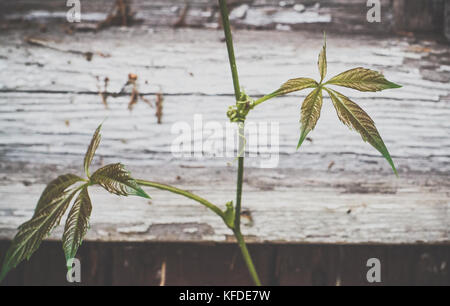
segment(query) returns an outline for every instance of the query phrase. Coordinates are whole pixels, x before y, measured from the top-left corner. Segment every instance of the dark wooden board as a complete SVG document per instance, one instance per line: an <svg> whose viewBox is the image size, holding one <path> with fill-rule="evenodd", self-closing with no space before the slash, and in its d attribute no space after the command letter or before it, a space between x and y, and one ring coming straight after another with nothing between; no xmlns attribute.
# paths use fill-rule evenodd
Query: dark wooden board
<svg viewBox="0 0 450 306"><path fill-rule="evenodd" d="M450 247L441 245L435 246L364 245L354 246L308 245L263 245L258 244L250 246L263 283L267 285L315 286L382 285L450 285L450 272L448 263L450 258ZM165 285L192 285L197 286L220 285L238 286L253 285L237 246L228 244L201 244L123 243L98 243L88 242L83 245L80 251L82 285L136 285L159 286L161 282L161 269L164 262L166 267ZM61 243L45 242L33 258L9 274L3 285L70 285L66 280L66 272ZM367 282L366 274L369 269L366 265L369 258L378 258L381 263L381 284L371 284ZM5 252L9 242L0 241L0 255Z"/></svg>

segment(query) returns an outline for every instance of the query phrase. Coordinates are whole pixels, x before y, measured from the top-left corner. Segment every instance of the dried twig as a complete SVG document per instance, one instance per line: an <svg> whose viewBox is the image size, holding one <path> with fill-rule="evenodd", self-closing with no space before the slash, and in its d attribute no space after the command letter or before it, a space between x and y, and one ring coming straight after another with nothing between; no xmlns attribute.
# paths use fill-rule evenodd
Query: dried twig
<svg viewBox="0 0 450 306"><path fill-rule="evenodd" d="M97 31L107 27L114 26L128 26L132 24L134 20L135 14L131 9L130 0L116 0L115 4L114 4L113 8L105 20L98 23L97 26Z"/></svg>
<svg viewBox="0 0 450 306"><path fill-rule="evenodd" d="M98 92L106 109L108 109L108 104L107 100L109 96L109 94L107 88L109 83L109 79L110 78L106 77L104 79L104 87L102 91L99 84L97 83ZM100 81L98 76L96 77L98 82Z"/></svg>
<svg viewBox="0 0 450 306"><path fill-rule="evenodd" d="M30 37L26 37L24 41L31 45L45 48L60 52L68 53L78 55L80 55L86 58L86 60L91 61L94 55L98 55L102 57L110 57L110 55L102 52L83 51L68 49L64 49L51 45L49 41L37 38Z"/></svg>
<svg viewBox="0 0 450 306"><path fill-rule="evenodd" d="M127 86L132 85L132 91L130 101L128 105L128 110L132 111L135 105L136 104L137 104L139 100L141 100L153 108L153 104L150 100L145 98L142 94L139 93L137 81L138 77L136 74L129 74L127 83L126 83L122 89L121 93L124 91Z"/></svg>
<svg viewBox="0 0 450 306"><path fill-rule="evenodd" d="M135 74L129 74L128 76L128 80L124 87L124 88L129 85L132 85L132 90L130 102L128 104L128 108L131 112L133 110L134 106L138 101L139 93L137 87L137 83L136 83L138 76Z"/></svg>
<svg viewBox="0 0 450 306"><path fill-rule="evenodd" d="M176 28L185 27L186 25L186 17L188 12L190 8L190 6L188 2L186 2L184 7L180 15L177 20L173 23L173 27Z"/></svg>
<svg viewBox="0 0 450 306"><path fill-rule="evenodd" d="M138 85L138 77L136 74L130 73L127 81L124 85L119 92L113 93L108 92L109 78L105 76L103 90L99 84L100 80L98 76L96 77L97 81L98 94L99 94L106 109L108 109L108 100L107 102L109 96L116 97L123 95L126 93L127 88L131 86L131 91L130 100L128 104L128 110L132 111L137 103L140 101L142 101L148 105L153 108L154 106L152 101L139 92ZM162 124L163 106L163 102L164 100L163 93L160 91L156 96L155 102L156 106L156 116L158 120L158 124Z"/></svg>
<svg viewBox="0 0 450 306"><path fill-rule="evenodd" d="M163 103L164 99L163 95L161 92L157 94L156 99L156 116L158 120L158 124L162 124L163 107Z"/></svg>

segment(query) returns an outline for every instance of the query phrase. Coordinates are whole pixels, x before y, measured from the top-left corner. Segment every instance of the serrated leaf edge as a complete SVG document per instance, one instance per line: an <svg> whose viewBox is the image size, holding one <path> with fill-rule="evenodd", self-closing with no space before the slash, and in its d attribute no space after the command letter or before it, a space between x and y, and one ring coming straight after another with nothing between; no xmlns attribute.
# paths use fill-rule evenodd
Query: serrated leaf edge
<svg viewBox="0 0 450 306"><path fill-rule="evenodd" d="M111 193L121 196L126 196L133 195L149 199L151 198L139 185L136 180L132 178L130 172L126 169L124 165L120 163L112 164L103 167L97 170L91 177L91 184L97 184L101 186L106 190ZM116 166L118 170L128 175L128 182L122 182L117 180L117 178L106 176L104 172L109 169L113 169ZM109 186L104 184L106 180L111 180L123 185L133 190L133 193L127 193L119 191L113 192Z"/></svg>
<svg viewBox="0 0 450 306"><path fill-rule="evenodd" d="M45 232L41 234L42 237L34 242L34 244L27 248L30 250L23 250L24 254L20 255L18 262L11 261L28 241L39 231L39 227L28 229L34 233L26 235L26 239L17 245L16 239L23 235L22 231L26 229L26 225L31 223L34 220L41 218L39 215L35 215L28 221L20 226L18 232L12 242L10 247L7 252L5 257L0 275L0 283L5 278L9 271L17 267L25 259L29 260L32 255L39 247L42 242L60 222L62 217L66 211L74 197L81 188L76 188L73 190L65 191L66 196L62 195L59 197L52 200L49 205L53 204L58 205L59 209L55 209L51 214L42 216L44 222L48 221L52 217L56 217L55 221L53 222Z"/></svg>
<svg viewBox="0 0 450 306"><path fill-rule="evenodd" d="M364 92L377 92L385 90L392 89L402 88L402 86L387 80L383 73L373 70L362 67L358 67L343 72L335 76L325 83L324 85L331 85L345 87ZM377 79L377 82L372 81L372 84L367 80L365 85L359 78L358 80L355 76L355 80L350 81L347 79L339 80L339 77L342 77L347 74L351 75L351 73L359 73L367 75L368 73L372 74L374 80ZM370 87L374 84L380 85L374 89Z"/></svg>
<svg viewBox="0 0 450 306"><path fill-rule="evenodd" d="M338 114L339 119L346 125L352 129L356 130L362 137L364 141L370 144L378 151L379 151L388 162L392 168L396 176L398 176L398 172L390 154L381 136L376 128L374 121L370 117L362 108L358 106L358 104L352 101L344 95L338 92L328 88L324 87L323 89L328 93ZM344 122L339 115L340 111L338 106L334 103L339 102L343 108L345 108L362 127L365 126L361 123L361 119L357 118L347 106L342 102L340 97L345 98L349 101L356 105L360 109L361 109L368 118L372 123L375 130L379 138L379 139L374 138L369 132L368 135L372 138L372 142L370 140L365 138L356 128L352 128L352 126ZM377 144L380 147L378 148L372 143L373 142Z"/></svg>
<svg viewBox="0 0 450 306"><path fill-rule="evenodd" d="M65 255L67 264L69 260L74 258L88 230L89 226L89 220L91 215L92 209L92 203L88 191L88 187L86 184L83 188L78 195L71 209L67 218L62 239L63 244L63 248ZM84 222L85 223L80 225L80 222ZM79 226L83 226L80 230Z"/></svg>
<svg viewBox="0 0 450 306"><path fill-rule="evenodd" d="M302 106L301 117L301 134L299 142L297 147L297 151L299 149L309 133L314 129L320 117L320 115L323 103L323 99L322 88L318 87L307 96L303 102ZM314 94L315 96L313 102L313 108L316 103L320 103L319 108L317 116L317 118L308 118L308 122L304 123L305 117L305 109L307 105L308 99L313 97ZM314 121L311 127L310 120L312 119L313 119ZM308 117L311 117L311 113L310 115Z"/></svg>

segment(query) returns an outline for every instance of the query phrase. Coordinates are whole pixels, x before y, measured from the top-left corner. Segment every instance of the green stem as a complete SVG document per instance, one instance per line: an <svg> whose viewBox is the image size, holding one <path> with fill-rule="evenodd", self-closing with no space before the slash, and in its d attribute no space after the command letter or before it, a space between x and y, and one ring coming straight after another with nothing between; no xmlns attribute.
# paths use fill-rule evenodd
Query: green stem
<svg viewBox="0 0 450 306"><path fill-rule="evenodd" d="M244 238L240 232L235 231L234 233L237 240L248 269L251 276L256 286L261 286L261 283L259 279L258 275L245 242Z"/></svg>
<svg viewBox="0 0 450 306"><path fill-rule="evenodd" d="M240 225L241 218L242 202L243 180L244 172L245 138L244 134L245 128L244 122L238 122L239 128L238 134L239 136L239 149L240 155L238 158L238 167L236 195L236 199L235 216L236 214L234 229L240 233L241 231L241 223Z"/></svg>
<svg viewBox="0 0 450 306"><path fill-rule="evenodd" d="M238 164L237 185L236 197L235 216L235 226L234 224L235 230L236 230L240 232L240 224L242 205L242 194L243 186L244 164L244 157L239 157L238 160Z"/></svg>
<svg viewBox="0 0 450 306"><path fill-rule="evenodd" d="M227 47L232 75L236 100L237 102L240 98L241 93L240 90L239 80L237 68L234 51L233 42L230 24L229 19L228 9L226 0L219 0L219 3L221 12L223 28L224 30Z"/></svg>
<svg viewBox="0 0 450 306"><path fill-rule="evenodd" d="M277 91L275 92L274 92L263 97L253 102L253 105L254 107L266 101L276 97L280 95Z"/></svg>
<svg viewBox="0 0 450 306"><path fill-rule="evenodd" d="M241 232L240 223L241 213L244 167L244 156L238 156L238 163L237 190L236 197L235 216L234 233L243 256L253 280L256 285L260 286L261 284L245 242L244 238ZM220 9L222 18L228 53L230 66L232 74L234 88L236 101L239 101L241 96L238 73L234 51L233 42L229 18L229 14L226 0L219 0ZM239 125L240 149L243 144L243 138L242 138L244 126L244 122L238 122Z"/></svg>
<svg viewBox="0 0 450 306"><path fill-rule="evenodd" d="M136 180L137 183L142 186L157 188L158 189L167 191L184 196L198 202L211 210L219 216L225 221L225 214L220 208L201 197L184 190L171 186L154 182L143 180Z"/></svg>

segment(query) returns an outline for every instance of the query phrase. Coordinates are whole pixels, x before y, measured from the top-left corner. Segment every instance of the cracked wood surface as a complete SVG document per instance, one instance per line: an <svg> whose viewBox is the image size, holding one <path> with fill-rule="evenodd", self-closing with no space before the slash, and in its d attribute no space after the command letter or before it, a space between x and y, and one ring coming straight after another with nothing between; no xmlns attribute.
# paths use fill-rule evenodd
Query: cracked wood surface
<svg viewBox="0 0 450 306"><path fill-rule="evenodd" d="M297 170L271 170L252 169L247 172L245 181L244 210L249 212L251 220L243 218L244 230L250 242L297 243L330 243L335 244L358 243L371 243L382 244L449 243L448 225L449 193L448 176L435 176L419 177L415 175L408 175L399 179L388 178L384 175L371 175L369 179L361 180L361 174L338 173L316 176L309 171ZM93 241L106 241L227 242L233 241L229 231L218 217L196 203L165 192L146 189L153 198L151 202L137 198L120 198L112 196L97 188L91 188L93 211L90 230L86 239ZM233 185L234 173L232 169L216 168L194 169L161 167L148 169L145 173L134 169L134 176L159 178L165 176L164 182L170 183L204 196L225 209L225 203L233 199L234 191ZM30 175L35 169L26 168L28 176L14 175L7 182L3 181L0 187L2 198L0 205L0 239L10 239L15 232L15 228L31 216L37 199L45 186L32 180L40 180L40 175ZM59 239L62 233L61 226L52 233L51 239ZM55 174L67 169L61 167L52 169Z"/></svg>
<svg viewBox="0 0 450 306"><path fill-rule="evenodd" d="M0 35L0 191L0 239L11 239L18 225L30 218L37 200L46 183L58 175L69 172L81 173L82 159L93 131L105 119L103 138L94 166L121 161L130 166L135 177L162 181L197 193L224 207L225 203L234 199L235 169L232 158L175 158L171 153L171 145L176 136L170 130L176 122L185 121L192 126L194 114L201 114L204 122L217 121L225 126L227 106L233 103L231 79L220 32L208 30L180 30L134 28L110 30L95 34L62 35L56 31L43 34L30 30L5 32ZM245 219L245 234L254 242L359 244L364 243L408 244L449 242L450 170L450 123L449 50L447 46L429 42L413 42L404 38L382 38L363 36L331 36L328 41L329 76L354 67L361 66L383 71L388 79L405 86L401 89L374 94L342 90L363 107L374 119L399 169L400 178L395 178L388 165L378 153L339 122L327 97L318 127L311 134L312 139L297 153L299 109L306 92L268 102L252 112L248 119L253 122L274 121L280 124L280 159L277 169L258 169L258 159L249 158L245 181L244 208L249 211L252 221ZM92 189L94 207L88 241L166 241L225 242L232 241L228 231L216 216L191 201L159 191L148 190L153 198L152 203L135 198L122 199L107 194L99 189ZM289 78L301 76L318 77L316 63L323 37L316 34L239 31L235 33L238 67L247 93L256 96L272 91ZM110 78L110 92L119 92L129 73L137 73L140 92L151 99L160 90L165 94L163 125L156 124L155 110L140 102L131 114L126 107L130 96L110 97L107 111L98 94L97 79ZM24 37L37 37L53 48L41 47L27 44ZM94 53L92 61L68 50ZM62 231L59 227L49 239L59 239Z"/></svg>

